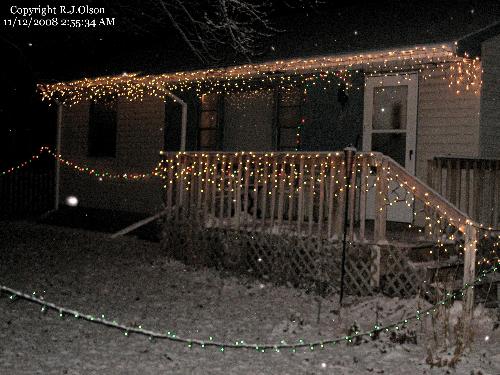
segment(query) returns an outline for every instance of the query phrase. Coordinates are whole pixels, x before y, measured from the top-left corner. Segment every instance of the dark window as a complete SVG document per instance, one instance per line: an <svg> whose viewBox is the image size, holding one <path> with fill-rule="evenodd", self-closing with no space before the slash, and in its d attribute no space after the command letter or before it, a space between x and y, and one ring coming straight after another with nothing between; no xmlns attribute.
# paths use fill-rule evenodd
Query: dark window
<svg viewBox="0 0 500 375"><path fill-rule="evenodd" d="M296 150L298 146L300 129L299 128L302 124L302 111L301 107L303 102L303 96L301 90L293 88L293 89L284 90L279 94L277 122L278 132L278 151L291 151Z"/></svg>
<svg viewBox="0 0 500 375"><path fill-rule="evenodd" d="M304 96L302 90L294 88L282 90L276 97L278 104L273 110L276 121L277 139L277 143L270 147L282 151L292 151L298 148L300 128L303 124L302 113L302 105L304 101ZM219 94L212 93L210 94L204 94L201 99L200 114L198 130L199 151L212 151L217 150L221 147L219 129L221 125L221 105L222 99ZM256 109L248 109L244 106L236 109L243 111ZM236 95L230 95L225 98L232 101ZM232 121L230 117L225 113L224 120ZM250 99L246 104L250 107ZM239 140L232 140L238 144ZM228 109L227 103L223 106ZM232 107L238 107L235 103ZM229 126L225 122L223 126Z"/></svg>
<svg viewBox="0 0 500 375"><path fill-rule="evenodd" d="M88 154L91 157L115 157L116 153L116 139L117 121L116 100L105 100L107 101L92 102L90 106L89 121Z"/></svg>
<svg viewBox="0 0 500 375"><path fill-rule="evenodd" d="M201 97L201 109L199 125L199 149L202 151L210 151L217 150L218 128L219 117L218 113L219 99L219 95L213 93L205 94Z"/></svg>

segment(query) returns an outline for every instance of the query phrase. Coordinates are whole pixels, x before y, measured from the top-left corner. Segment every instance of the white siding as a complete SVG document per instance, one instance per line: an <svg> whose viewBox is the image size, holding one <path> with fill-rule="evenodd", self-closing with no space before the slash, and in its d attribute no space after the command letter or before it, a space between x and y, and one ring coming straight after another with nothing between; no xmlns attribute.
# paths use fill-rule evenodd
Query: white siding
<svg viewBox="0 0 500 375"><path fill-rule="evenodd" d="M117 125L116 158L92 158L87 156L88 144L89 103L81 103L70 108L63 108L63 117L61 153L63 157L80 164L104 171L112 171L116 173L123 173L151 171L157 164L160 158L159 152L163 147L163 132L165 111L164 102L156 98L147 98L142 101L131 102L120 100L117 107ZM107 180L100 181L95 177L76 172L67 167L61 166L61 201L71 194L79 198L80 205L87 207L121 210L135 212L154 212L162 206L162 183L157 179L141 180L137 181Z"/></svg>
<svg viewBox="0 0 500 375"><path fill-rule="evenodd" d="M417 132L417 148L416 152L417 158L416 175L425 180L427 171L427 161L438 155L471 156L476 157L479 152L479 120L480 96L469 91L456 94L455 90L448 86L448 81L443 72L432 72L431 78L423 79L423 74L420 74L419 83L418 115Z"/></svg>
<svg viewBox="0 0 500 375"><path fill-rule="evenodd" d="M500 158L500 35L485 41L482 45L482 52L483 82L481 94L481 111L480 134L480 156L487 158Z"/></svg>

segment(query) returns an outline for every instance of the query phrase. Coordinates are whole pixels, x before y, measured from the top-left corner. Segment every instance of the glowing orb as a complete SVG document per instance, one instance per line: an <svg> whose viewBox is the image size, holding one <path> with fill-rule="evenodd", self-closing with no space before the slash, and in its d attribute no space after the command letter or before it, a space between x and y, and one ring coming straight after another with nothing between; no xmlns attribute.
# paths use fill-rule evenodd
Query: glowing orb
<svg viewBox="0 0 500 375"><path fill-rule="evenodd" d="M69 206L74 207L78 205L78 198L74 196L68 196L66 199L66 204Z"/></svg>

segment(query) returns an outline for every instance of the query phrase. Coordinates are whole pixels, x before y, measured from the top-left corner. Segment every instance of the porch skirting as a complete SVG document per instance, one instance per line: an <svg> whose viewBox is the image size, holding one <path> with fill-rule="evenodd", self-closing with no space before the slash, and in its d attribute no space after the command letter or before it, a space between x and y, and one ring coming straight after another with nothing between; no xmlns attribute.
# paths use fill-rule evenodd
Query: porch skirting
<svg viewBox="0 0 500 375"><path fill-rule="evenodd" d="M179 260L189 265L212 267L237 275L244 275L269 282L301 288L323 295L338 293L340 287L342 243L313 236L300 235L296 233L274 233L271 227L267 230L235 229L206 222L168 217L163 222L162 245L169 257ZM381 245L374 245L359 243L350 243L347 248L345 289L345 294L366 296L381 293L391 296L410 297L423 292L425 271L414 266L408 256L409 250L393 244Z"/></svg>

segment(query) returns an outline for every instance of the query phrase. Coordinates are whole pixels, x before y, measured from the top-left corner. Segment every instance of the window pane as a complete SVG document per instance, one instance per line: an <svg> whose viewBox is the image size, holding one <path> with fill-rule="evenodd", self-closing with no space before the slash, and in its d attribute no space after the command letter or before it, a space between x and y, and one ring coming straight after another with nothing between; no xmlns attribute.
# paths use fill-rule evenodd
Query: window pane
<svg viewBox="0 0 500 375"><path fill-rule="evenodd" d="M204 110L211 110L216 111L217 109L218 98L218 94L214 93L208 93L210 94L206 94L202 95L201 100L201 109Z"/></svg>
<svg viewBox="0 0 500 375"><path fill-rule="evenodd" d="M200 130L200 149L205 150L214 150L216 149L217 141L217 131L214 129L203 129L205 130Z"/></svg>
<svg viewBox="0 0 500 375"><path fill-rule="evenodd" d="M398 133L373 133L372 136L372 150L375 151L380 152L391 157L397 162L404 167L405 165L406 143L406 134Z"/></svg>
<svg viewBox="0 0 500 375"><path fill-rule="evenodd" d="M407 99L408 87L404 85L400 86L392 86L378 87L374 88L373 103L373 118L372 116L373 129L406 129L407 111Z"/></svg>
<svg viewBox="0 0 500 375"><path fill-rule="evenodd" d="M109 101L95 103L93 101L90 106L89 119L88 150L89 157L114 157L116 154L116 130L117 126L116 105L116 101L112 100L108 100Z"/></svg>
<svg viewBox="0 0 500 375"><path fill-rule="evenodd" d="M296 128L300 123L301 119L301 112L300 107L282 107L281 109L280 107L279 118L279 123L280 127L285 127L289 128L292 127Z"/></svg>
<svg viewBox="0 0 500 375"><path fill-rule="evenodd" d="M284 128L280 129L280 140L279 149L281 150L285 149L289 150L290 149L294 149L297 145L297 130L292 128L293 129L282 129Z"/></svg>
<svg viewBox="0 0 500 375"><path fill-rule="evenodd" d="M273 141L273 113L275 109L273 93L266 91L258 91L236 92L224 97L224 111L223 147L225 151L272 151L276 146Z"/></svg>
<svg viewBox="0 0 500 375"><path fill-rule="evenodd" d="M202 129L213 129L217 127L217 112L213 111L207 111L209 112L204 111L206 112L201 112L200 121L199 127Z"/></svg>

